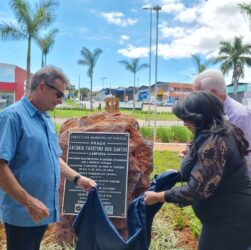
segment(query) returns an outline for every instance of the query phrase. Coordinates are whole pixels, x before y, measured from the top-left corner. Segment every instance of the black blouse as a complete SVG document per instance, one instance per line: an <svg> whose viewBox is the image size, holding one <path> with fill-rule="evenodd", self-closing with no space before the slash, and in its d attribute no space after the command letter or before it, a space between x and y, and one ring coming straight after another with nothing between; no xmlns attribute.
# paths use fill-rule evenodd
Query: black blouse
<svg viewBox="0 0 251 250"><path fill-rule="evenodd" d="M206 199L215 192L221 181L228 156L229 152L229 148L228 144L224 138L218 135L215 139L213 136L209 136L199 149L196 162L193 161L192 157L188 154L184 160L181 172L187 175L186 171L192 167L190 174L190 177L186 185L172 188L173 189L165 191L165 201L170 202L177 203L183 206L192 204L195 200L200 199ZM185 181L187 178L185 176Z"/></svg>

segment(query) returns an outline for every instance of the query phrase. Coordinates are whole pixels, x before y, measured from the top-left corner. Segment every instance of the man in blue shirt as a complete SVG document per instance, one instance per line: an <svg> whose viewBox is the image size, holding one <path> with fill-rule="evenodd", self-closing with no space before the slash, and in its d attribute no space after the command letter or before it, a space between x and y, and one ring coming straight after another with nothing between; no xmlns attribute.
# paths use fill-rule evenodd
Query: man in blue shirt
<svg viewBox="0 0 251 250"><path fill-rule="evenodd" d="M83 176L81 176L68 166L60 157L61 151L53 124L47 112L49 110L54 109L56 105L62 103L65 87L68 81L63 72L57 68L53 67L44 67L34 74L32 79L29 97L24 96L21 100L8 107L0 113L0 186L3 191L3 195L1 205L2 219L4 223L7 239L7 250L38 250L43 236L48 224L59 221L59 190L60 172L79 187L87 191L96 185L95 181Z"/></svg>

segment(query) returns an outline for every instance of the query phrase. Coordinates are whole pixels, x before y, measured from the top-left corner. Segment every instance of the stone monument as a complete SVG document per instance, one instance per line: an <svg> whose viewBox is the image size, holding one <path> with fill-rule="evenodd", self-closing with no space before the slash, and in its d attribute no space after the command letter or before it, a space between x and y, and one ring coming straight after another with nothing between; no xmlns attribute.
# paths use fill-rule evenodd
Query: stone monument
<svg viewBox="0 0 251 250"><path fill-rule="evenodd" d="M114 97L113 100L108 99L109 104L107 108L110 112L97 113L89 116L85 116L78 118L69 119L61 126L60 135L60 144L63 151L62 157L66 162L68 142L68 136L70 131L95 132L126 133L130 133L129 148L128 171L128 183L127 206L128 207L133 199L137 197L149 187L150 181L149 177L153 168L153 163L152 152L153 148L152 143L144 140L141 135L138 122L133 118L127 115L122 114L118 112L118 107L115 103ZM56 241L58 243L72 243L74 239L75 235L72 229L72 223L76 216L66 215L61 215L61 221L57 224L55 229ZM111 218L112 223L114 224L120 234L127 240L127 218ZM62 203L64 178L62 176L60 187L60 206Z"/></svg>

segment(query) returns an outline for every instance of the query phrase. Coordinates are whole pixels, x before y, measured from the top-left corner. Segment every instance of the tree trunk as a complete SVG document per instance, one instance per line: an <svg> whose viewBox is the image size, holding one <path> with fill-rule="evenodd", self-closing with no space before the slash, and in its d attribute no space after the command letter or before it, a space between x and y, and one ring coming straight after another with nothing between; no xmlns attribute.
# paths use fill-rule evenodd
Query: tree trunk
<svg viewBox="0 0 251 250"><path fill-rule="evenodd" d="M135 81L136 75L134 72L134 82L133 95L133 114L135 111Z"/></svg>
<svg viewBox="0 0 251 250"><path fill-rule="evenodd" d="M42 60L41 67L44 67L44 53L42 53Z"/></svg>
<svg viewBox="0 0 251 250"><path fill-rule="evenodd" d="M31 46L31 37L28 37L28 43L27 58L26 78L25 90L25 94L28 95L30 91L30 62Z"/></svg>
<svg viewBox="0 0 251 250"><path fill-rule="evenodd" d="M233 80L233 96L235 100L237 99L237 95L238 95L237 91L238 87L237 77L234 77Z"/></svg>
<svg viewBox="0 0 251 250"><path fill-rule="evenodd" d="M90 95L90 110L93 111L93 107L92 98L92 86L93 76L91 76L91 82Z"/></svg>
<svg viewBox="0 0 251 250"><path fill-rule="evenodd" d="M238 87L240 75L241 74L239 66L238 65L234 67L233 78L232 76L233 92L233 96L236 101L238 98Z"/></svg>

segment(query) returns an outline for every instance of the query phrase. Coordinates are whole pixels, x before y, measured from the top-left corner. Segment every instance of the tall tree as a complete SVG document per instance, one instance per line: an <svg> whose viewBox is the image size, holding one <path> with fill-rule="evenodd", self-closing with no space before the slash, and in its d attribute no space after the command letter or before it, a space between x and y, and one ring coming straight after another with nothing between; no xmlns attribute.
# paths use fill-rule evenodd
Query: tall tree
<svg viewBox="0 0 251 250"><path fill-rule="evenodd" d="M82 101L89 95L87 94L91 91L89 89L84 87L85 88L81 88L76 92L81 95L79 97L81 98L78 98Z"/></svg>
<svg viewBox="0 0 251 250"><path fill-rule="evenodd" d="M26 68L27 72L26 79L26 94L30 93L29 92L30 84L30 69L31 47L31 43L32 39L36 37L39 31L47 27L54 21L55 17L55 7L57 6L57 2L54 0L40 0L33 8L28 1L24 0L10 0L10 5L13 12L16 18L17 23L11 22L4 22L0 23L0 35L3 40L10 40L8 39L17 40L23 40L27 39L28 43L27 56L27 64Z"/></svg>
<svg viewBox="0 0 251 250"><path fill-rule="evenodd" d="M47 62L47 56L49 52L52 48L55 42L55 36L57 32L58 34L58 29L54 29L50 31L42 37L39 36L37 37L36 38L37 43L40 48L42 52L42 60L41 65L42 67L46 66Z"/></svg>
<svg viewBox="0 0 251 250"><path fill-rule="evenodd" d="M140 59L138 58L134 58L136 59L132 59L131 62L124 60L119 61L119 63L123 64L125 66L126 70L131 71L129 72L133 73L134 79L133 98L133 112L135 112L135 91L136 85L135 87L136 81L136 76L137 72L145 68L148 68L149 65L145 63L141 64L140 63ZM149 94L150 96L150 93Z"/></svg>
<svg viewBox="0 0 251 250"><path fill-rule="evenodd" d="M97 48L92 52L88 49L85 47L84 46L80 52L80 53L83 58L78 60L78 64L84 65L88 67L87 71L87 75L90 79L90 110L93 110L92 96L93 90L92 92L93 82L93 75L95 66L99 57L103 51L99 48Z"/></svg>
<svg viewBox="0 0 251 250"><path fill-rule="evenodd" d="M204 62L203 62L201 57L199 55L193 54L191 56L193 61L196 68L196 73L200 73L207 69L208 65L212 63L211 60L204 60Z"/></svg>
<svg viewBox="0 0 251 250"><path fill-rule="evenodd" d="M251 4L242 3L238 4L239 6L239 7L243 13L248 14L246 15L250 18L248 19L251 19Z"/></svg>
<svg viewBox="0 0 251 250"><path fill-rule="evenodd" d="M220 67L223 73L223 74L227 74L230 70L233 70L232 79L234 97L236 98L237 96L237 91L240 77L244 78L244 66L251 66L251 56L250 58L251 50L251 44L244 44L243 42L243 38L241 37L235 37L233 42L224 41L220 42L219 56L215 58L215 63L222 62L221 66Z"/></svg>

